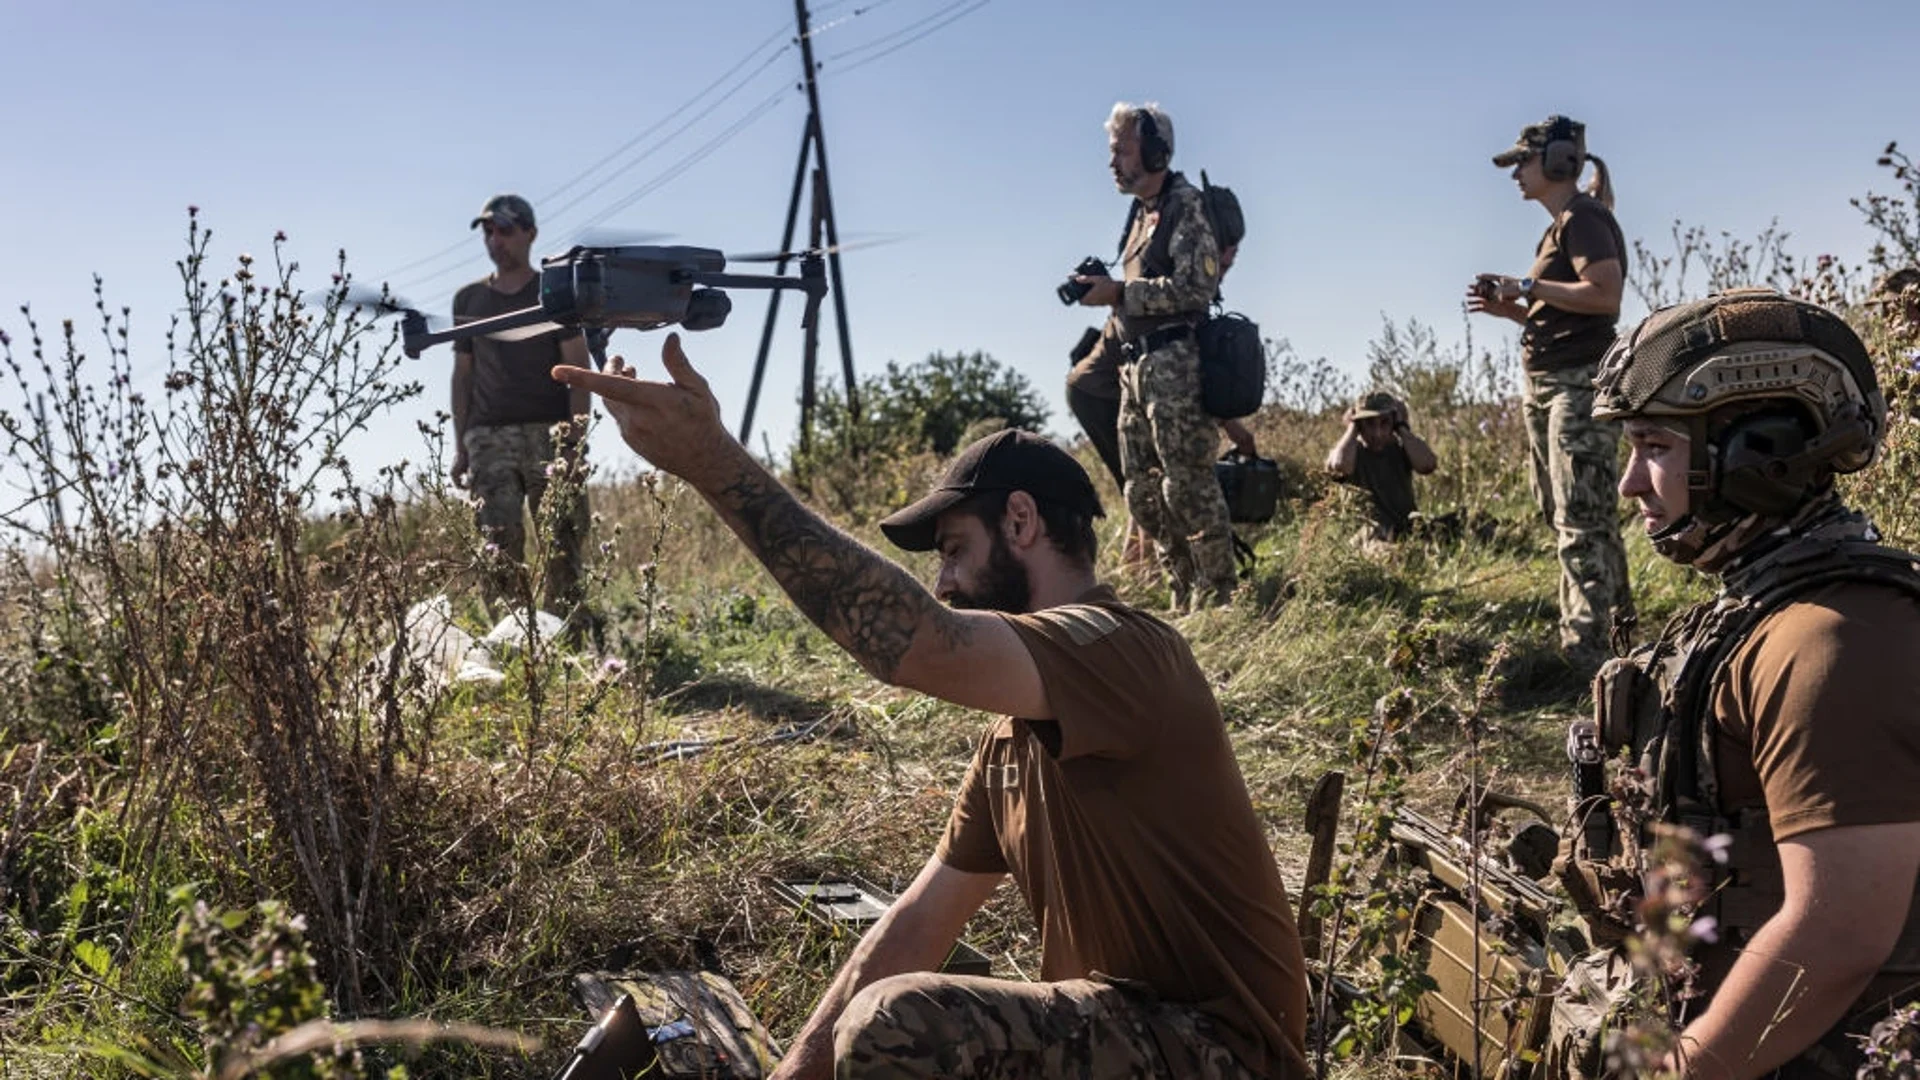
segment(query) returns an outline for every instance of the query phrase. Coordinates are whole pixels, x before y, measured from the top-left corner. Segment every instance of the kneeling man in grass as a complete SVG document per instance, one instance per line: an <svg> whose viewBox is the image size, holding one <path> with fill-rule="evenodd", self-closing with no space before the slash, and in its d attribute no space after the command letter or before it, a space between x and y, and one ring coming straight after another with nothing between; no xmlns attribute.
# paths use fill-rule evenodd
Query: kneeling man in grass
<svg viewBox="0 0 1920 1080"><path fill-rule="evenodd" d="M826 522L781 485L724 429L715 397L670 334L662 351L669 382L643 381L619 358L606 374L561 365L554 378L600 395L630 448L698 489L806 615L877 679L999 716L983 733L942 839L913 883L859 945L793 1043L778 1077L1305 1077L1306 968L1282 883L1246 790L1210 686L1177 630L1121 601L1095 578L1093 518L1103 513L1085 469L1046 438L1005 430L962 449L933 493L881 522L888 539L906 550L938 550L941 570L931 593L904 569ZM935 974L969 919L1009 874L1028 901L1043 939L1040 983Z"/></svg>

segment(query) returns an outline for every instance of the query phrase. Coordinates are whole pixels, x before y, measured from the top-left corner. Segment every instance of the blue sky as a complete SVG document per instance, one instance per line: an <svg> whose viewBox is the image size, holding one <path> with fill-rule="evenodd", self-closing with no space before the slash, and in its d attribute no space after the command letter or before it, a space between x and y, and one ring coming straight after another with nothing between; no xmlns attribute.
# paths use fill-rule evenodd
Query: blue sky
<svg viewBox="0 0 1920 1080"><path fill-rule="evenodd" d="M1337 4L842 0L816 5L824 119L842 234L905 234L905 241L845 256L856 365L865 373L936 350L983 349L1025 373L1055 403L1054 430L1072 430L1060 396L1066 353L1091 313L1059 306L1052 288L1086 253L1109 254L1126 207L1106 177L1103 119L1114 100L1159 100L1176 120L1176 164L1236 188L1251 231L1226 298L1303 353L1357 373L1383 316L1420 319L1457 339L1460 291L1477 270L1522 271L1546 219L1488 160L1524 124L1561 111L1588 123L1590 147L1614 167L1624 231L1662 244L1674 219L1750 237L1778 217L1799 253L1860 258L1868 238L1847 198L1890 182L1872 161L1889 138L1920 142L1914 80L1920 3L1616 3L1537 18L1500 5L1387 2ZM13 3L0 10L0 126L5 146L0 193L12 213L0 257L0 328L21 336L20 302L47 319L91 314L90 274L104 274L111 303L133 306L135 370L158 369L190 203L216 231L219 258L265 250L278 229L317 286L341 247L361 279L387 278L423 306L444 309L453 289L488 269L468 220L490 194L512 189L537 201L545 251L592 218L732 251L772 248L778 237L805 108L785 0L641 3L582 0L547 10L526 3ZM736 293L733 319L688 344L737 422L765 300ZM796 417L798 313L787 305L759 415L773 447L785 449ZM413 421L445 406L445 347L412 365L430 390L414 412L377 425L354 451L364 461L421 453ZM615 350L653 357L658 334L620 333ZM625 458L607 430L594 449L603 462ZM717 92L674 112L744 60ZM629 152L590 174L588 168L643 134ZM673 166L741 124L693 165Z"/></svg>

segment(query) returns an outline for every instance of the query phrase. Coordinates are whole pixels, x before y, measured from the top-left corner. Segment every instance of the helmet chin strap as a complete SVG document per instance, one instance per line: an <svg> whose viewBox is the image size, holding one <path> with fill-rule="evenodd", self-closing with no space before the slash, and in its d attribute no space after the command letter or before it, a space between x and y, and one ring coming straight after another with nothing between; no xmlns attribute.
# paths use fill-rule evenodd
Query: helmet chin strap
<svg viewBox="0 0 1920 1080"><path fill-rule="evenodd" d="M1733 523L1708 524L1696 510L1703 505L1711 505L1714 470L1704 417L1694 416L1687 419L1684 433L1689 437L1690 453L1686 509L1664 528L1648 534L1651 544L1660 555L1682 565L1691 565L1725 532L1722 527Z"/></svg>
<svg viewBox="0 0 1920 1080"><path fill-rule="evenodd" d="M1708 530L1701 526L1690 512L1680 516L1663 528L1648 534L1649 541L1659 555L1683 565L1691 564L1705 547L1705 534Z"/></svg>

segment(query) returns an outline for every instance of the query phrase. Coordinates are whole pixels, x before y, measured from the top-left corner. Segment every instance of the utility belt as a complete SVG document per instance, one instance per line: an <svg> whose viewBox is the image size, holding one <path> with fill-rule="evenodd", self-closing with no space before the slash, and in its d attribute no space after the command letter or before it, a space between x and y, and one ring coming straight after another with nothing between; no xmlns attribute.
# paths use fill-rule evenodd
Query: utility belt
<svg viewBox="0 0 1920 1080"><path fill-rule="evenodd" d="M1122 344L1123 362L1133 363L1150 354L1176 342L1192 337L1196 330L1190 323L1179 323L1154 330L1126 341Z"/></svg>

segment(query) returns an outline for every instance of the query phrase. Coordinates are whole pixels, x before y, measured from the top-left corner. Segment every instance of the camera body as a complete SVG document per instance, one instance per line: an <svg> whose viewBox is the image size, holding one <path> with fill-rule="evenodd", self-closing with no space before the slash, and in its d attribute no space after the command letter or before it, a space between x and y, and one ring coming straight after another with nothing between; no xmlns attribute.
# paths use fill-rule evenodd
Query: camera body
<svg viewBox="0 0 1920 1080"><path fill-rule="evenodd" d="M1498 300L1499 286L1498 278L1492 275L1480 275L1476 280L1472 288L1473 294L1486 301Z"/></svg>
<svg viewBox="0 0 1920 1080"><path fill-rule="evenodd" d="M1056 294L1064 305L1070 306L1079 302L1091 288L1089 284L1075 281L1070 279L1056 288ZM1110 277L1107 266L1104 261L1095 256L1089 256L1078 265L1072 273L1077 276L1100 277Z"/></svg>

